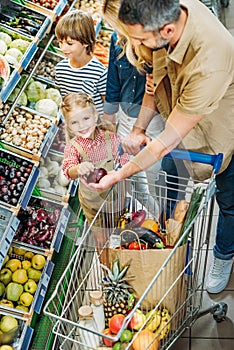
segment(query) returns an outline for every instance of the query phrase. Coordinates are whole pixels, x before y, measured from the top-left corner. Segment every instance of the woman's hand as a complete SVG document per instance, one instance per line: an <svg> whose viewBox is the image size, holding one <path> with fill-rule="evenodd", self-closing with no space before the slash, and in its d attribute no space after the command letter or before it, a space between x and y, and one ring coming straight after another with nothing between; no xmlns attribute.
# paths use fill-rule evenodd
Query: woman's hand
<svg viewBox="0 0 234 350"><path fill-rule="evenodd" d="M125 152L132 155L135 155L140 152L142 146L144 146L148 144L151 140L145 133L144 130L138 130L138 128L134 128L133 126L133 130L124 138L122 142L122 146L124 151Z"/></svg>

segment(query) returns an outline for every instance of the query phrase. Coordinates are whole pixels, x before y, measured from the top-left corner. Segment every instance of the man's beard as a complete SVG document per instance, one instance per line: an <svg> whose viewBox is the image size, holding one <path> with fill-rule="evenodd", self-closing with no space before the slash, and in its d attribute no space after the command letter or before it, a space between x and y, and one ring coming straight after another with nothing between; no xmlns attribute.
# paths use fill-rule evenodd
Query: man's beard
<svg viewBox="0 0 234 350"><path fill-rule="evenodd" d="M162 49L165 48L167 49L169 45L169 40L165 40L161 38L162 39L158 39L156 43L156 46L152 48L152 51L157 51Z"/></svg>

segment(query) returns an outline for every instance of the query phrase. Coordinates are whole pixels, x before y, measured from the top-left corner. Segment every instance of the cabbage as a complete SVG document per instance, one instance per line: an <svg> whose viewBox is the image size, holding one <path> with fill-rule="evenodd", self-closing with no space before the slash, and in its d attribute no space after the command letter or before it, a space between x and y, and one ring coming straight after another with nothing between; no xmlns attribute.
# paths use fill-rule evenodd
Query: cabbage
<svg viewBox="0 0 234 350"><path fill-rule="evenodd" d="M58 112L58 107L56 103L53 100L49 99L41 99L43 100L39 100L35 105L35 110L41 113L51 116L56 117Z"/></svg>
<svg viewBox="0 0 234 350"><path fill-rule="evenodd" d="M11 36L6 33L2 32L0 32L0 40L4 41L6 43L7 47L9 46L12 41L12 40Z"/></svg>
<svg viewBox="0 0 234 350"><path fill-rule="evenodd" d="M26 106L28 101L27 100L27 96L25 92L22 92L22 93L18 101L16 102L21 105ZM8 99L9 102L14 102L14 101L16 98L20 90L20 89L16 87L10 95Z"/></svg>
<svg viewBox="0 0 234 350"><path fill-rule="evenodd" d="M53 100L57 105L58 106L60 106L62 99L62 98L58 89L52 88L50 88L46 90L46 98L49 99Z"/></svg>
<svg viewBox="0 0 234 350"><path fill-rule="evenodd" d="M18 63L22 59L23 55L21 51L16 48L11 48L6 51L5 57L8 62L8 63L13 65Z"/></svg>
<svg viewBox="0 0 234 350"><path fill-rule="evenodd" d="M30 83L29 83L28 87L27 85L26 93L29 101L32 102L36 102L44 98L45 98L45 90L46 90L44 85L38 81L34 81Z"/></svg>
<svg viewBox="0 0 234 350"><path fill-rule="evenodd" d="M0 39L0 54L4 55L7 50L7 46L5 42L4 41Z"/></svg>
<svg viewBox="0 0 234 350"><path fill-rule="evenodd" d="M22 88L24 84L28 78L28 75L26 74L21 74L21 77L19 83L18 81L17 87ZM29 84L35 80L33 79L32 77L28 83Z"/></svg>
<svg viewBox="0 0 234 350"><path fill-rule="evenodd" d="M30 42L22 39L17 39L13 40L10 44L10 48L15 48L19 50L23 53L25 53L30 44Z"/></svg>

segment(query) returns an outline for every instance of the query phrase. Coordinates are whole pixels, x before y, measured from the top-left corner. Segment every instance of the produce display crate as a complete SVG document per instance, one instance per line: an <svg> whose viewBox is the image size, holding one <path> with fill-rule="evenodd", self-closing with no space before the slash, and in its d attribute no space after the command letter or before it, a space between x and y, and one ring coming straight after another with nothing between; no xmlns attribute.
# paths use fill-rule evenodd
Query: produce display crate
<svg viewBox="0 0 234 350"><path fill-rule="evenodd" d="M0 205L1 205L18 210L21 207L25 209L27 205L32 193L39 174L38 163L4 149L0 149L0 170L1 182Z"/></svg>
<svg viewBox="0 0 234 350"><path fill-rule="evenodd" d="M31 38L25 35L23 35L11 29L1 26L0 28L0 32L2 32L8 34L12 39L13 40L17 39L21 39L29 42L29 45L25 53L22 53L23 55L19 62L18 62L14 64L10 65L10 74L9 78L5 81L1 87L0 94L0 99L4 102L5 102L13 90L16 86L20 79L20 74L22 70L22 69L26 69L30 61L35 54L38 48L38 47L35 41Z"/></svg>
<svg viewBox="0 0 234 350"><path fill-rule="evenodd" d="M58 0L58 2L56 6L52 9L48 8L47 7L38 5L38 4L31 1L27 1L27 0L25 2L25 4L27 7L32 9L47 16L51 21L52 22L54 22L57 16L61 15L67 4L67 0Z"/></svg>
<svg viewBox="0 0 234 350"><path fill-rule="evenodd" d="M9 1L5 5L3 1L1 13L2 15L1 22L2 26L8 28L12 28L17 32L21 34L26 35L30 38L33 38L36 42L44 37L50 26L51 22L49 18L44 14L38 12L38 11L29 8L21 4L17 3L13 1Z"/></svg>
<svg viewBox="0 0 234 350"><path fill-rule="evenodd" d="M56 118L51 117L44 115L26 107L15 107L15 108L8 119L5 125L5 130L2 131L1 137L1 141L4 148L10 151L38 162L41 157L45 157L53 141L58 130L58 128L56 125ZM24 128L21 126L24 125Z"/></svg>
<svg viewBox="0 0 234 350"><path fill-rule="evenodd" d="M0 255L0 268L1 268L10 245L16 231L19 224L19 220L16 215L17 215L17 212L5 207L1 205L0 206L0 244L1 248Z"/></svg>
<svg viewBox="0 0 234 350"><path fill-rule="evenodd" d="M55 67L57 63L61 61L61 60L65 57L57 53L47 50L35 73L36 76L44 78L44 79L48 79L54 82L55 78ZM42 50L40 47L39 49L34 57L31 61L27 69L28 72L32 72L31 71L34 67L37 61L37 58L42 54Z"/></svg>
<svg viewBox="0 0 234 350"><path fill-rule="evenodd" d="M69 198L75 194L77 187L77 181L70 181L66 179L62 172L62 162L64 157L62 153L60 153L53 151L49 151L46 158L41 158L39 168L40 172L37 184L36 185L40 192L43 197L51 199L60 202L68 202Z"/></svg>
<svg viewBox="0 0 234 350"><path fill-rule="evenodd" d="M9 270L9 266L8 263L13 259L17 259L17 263L25 261L32 261L32 255L39 255L45 259L45 263L41 269L35 270L32 263L30 274L28 273L29 269L26 270L29 279L33 279L36 283L36 290L33 296L31 304L25 309L20 309L17 307L20 300L16 301L11 300L12 296L7 295L6 290L0 299L0 312L11 313L12 315L21 317L30 322L32 318L34 312L40 314L43 303L50 279L52 275L54 267L54 263L47 256L42 253L38 254L36 250L31 249L26 250L22 250L22 247L18 246L13 243L10 248L8 254L9 260L5 263L0 272L0 276L5 270ZM11 280L5 281L5 287L11 283ZM15 253L13 249L19 249L20 253ZM26 282L21 284L23 287ZM9 301L10 299L11 306L9 306ZM23 256L27 253L27 257Z"/></svg>
<svg viewBox="0 0 234 350"><path fill-rule="evenodd" d="M13 242L19 245L24 249L32 249L40 254L42 254L51 257L54 251L59 252L68 221L71 212L67 208L67 204L40 197L32 196L29 201L28 206L24 209L20 208L18 215L20 222L14 236Z"/></svg>
<svg viewBox="0 0 234 350"><path fill-rule="evenodd" d="M10 314L1 310L0 313L0 319L5 316L9 316L13 317L17 320L18 326L17 330L15 331L11 331L4 333L0 335L0 344L5 345L10 345L12 346L14 350L28 350L34 330L30 327L28 320L25 320L22 316L16 315L13 316Z"/></svg>

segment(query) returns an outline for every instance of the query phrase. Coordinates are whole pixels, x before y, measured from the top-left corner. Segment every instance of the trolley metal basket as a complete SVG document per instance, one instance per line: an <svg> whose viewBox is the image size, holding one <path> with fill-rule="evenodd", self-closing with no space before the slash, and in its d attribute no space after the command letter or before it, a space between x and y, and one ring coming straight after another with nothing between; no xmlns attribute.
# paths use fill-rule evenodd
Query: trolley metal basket
<svg viewBox="0 0 234 350"><path fill-rule="evenodd" d="M171 153L170 157L211 164L214 168L211 178L203 182L199 182L186 177L176 176L168 178L166 173L161 171L155 184L151 184L155 188L157 199L154 212L150 212L146 193L141 193L137 190L139 182L145 180L134 176L118 184L111 189L107 197L90 226L85 226L82 237L77 240L77 249L60 279L52 295L44 307L44 312L51 320L53 324L53 332L56 336L56 343L54 349L68 350L85 349L101 349L105 346L102 340L118 341L122 333L129 325L136 310L141 310L144 314L160 310L161 315L169 310L162 325L162 316L160 326L154 332L151 344L160 338L159 349L169 349L187 328L191 327L200 316L211 312L217 322L224 320L227 310L227 305L223 303L214 304L208 309L202 311L203 288L207 262L209 239L213 216L215 185L215 175L219 170L222 160L222 155L207 155L185 151L176 150ZM161 221L162 226L165 213L172 215L172 210L182 197L191 202L193 194L198 191L201 193L200 202L193 218L184 229L179 239L173 248L169 250L168 255L158 270L154 272L154 261L149 267L154 273L151 281L136 300L132 309L126 316L119 332L114 335L108 335L88 329L80 324L78 313L79 307L85 304L89 304L89 295L90 291L102 289L104 277L101 263L108 261L106 253L114 241L119 216L123 211L126 197L130 197L131 201L130 211L144 209L148 218ZM99 346L91 347L83 343L80 336L80 331L86 331L90 336L95 335L99 338ZM130 349L133 342L139 337L140 331L144 329L150 317L147 317L138 331L134 332L132 340L126 344L126 349ZM174 189L175 180L179 184L176 190L178 196L173 199L168 196L169 190ZM175 270L175 265L181 262L183 258L182 269L175 275L170 273ZM186 254L182 256L178 254L183 244L186 248ZM164 291L162 287L169 278L171 284ZM170 295L176 295L174 307L171 301ZM143 349L149 349L149 345Z"/></svg>

